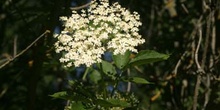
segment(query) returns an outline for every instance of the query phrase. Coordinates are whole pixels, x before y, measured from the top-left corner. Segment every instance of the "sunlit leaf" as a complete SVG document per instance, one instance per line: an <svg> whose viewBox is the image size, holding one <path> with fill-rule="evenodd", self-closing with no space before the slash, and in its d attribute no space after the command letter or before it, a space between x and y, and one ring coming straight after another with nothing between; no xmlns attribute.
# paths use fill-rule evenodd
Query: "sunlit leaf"
<svg viewBox="0 0 220 110"><path fill-rule="evenodd" d="M48 95L54 98L57 98L66 99L68 94L67 93L66 91L60 91L62 92L58 92L51 95Z"/></svg>
<svg viewBox="0 0 220 110"><path fill-rule="evenodd" d="M129 64L134 66L135 65L141 65L145 64L152 63L159 61L165 60L169 58L169 55L165 54L162 54L152 50L144 50L142 51L141 51L137 54L135 58L132 59L129 63Z"/></svg>
<svg viewBox="0 0 220 110"><path fill-rule="evenodd" d="M127 82L131 82L139 84L152 84L152 83L143 78L137 77L132 77L128 78L123 78L123 81Z"/></svg>
<svg viewBox="0 0 220 110"><path fill-rule="evenodd" d="M76 83L75 80L69 80L68 83L71 87L72 86Z"/></svg>

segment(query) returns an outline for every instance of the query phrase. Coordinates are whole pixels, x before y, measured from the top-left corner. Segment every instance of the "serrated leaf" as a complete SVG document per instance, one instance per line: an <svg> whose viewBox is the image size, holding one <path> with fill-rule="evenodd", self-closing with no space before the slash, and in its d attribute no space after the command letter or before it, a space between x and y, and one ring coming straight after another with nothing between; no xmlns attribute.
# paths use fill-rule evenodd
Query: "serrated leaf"
<svg viewBox="0 0 220 110"><path fill-rule="evenodd" d="M113 59L115 64L117 68L122 69L128 64L130 55L131 52L127 51L122 55L123 54L113 55Z"/></svg>
<svg viewBox="0 0 220 110"><path fill-rule="evenodd" d="M139 84L152 84L152 83L143 78L137 77L132 77L128 78L124 78L123 81L127 82L131 82Z"/></svg>
<svg viewBox="0 0 220 110"><path fill-rule="evenodd" d="M141 65L145 64L152 63L159 61L165 60L169 58L169 55L165 54L162 54L152 50L142 50L144 51L140 51L136 56L136 57L132 59L129 63L129 65L133 65L131 66L137 65Z"/></svg>
<svg viewBox="0 0 220 110"><path fill-rule="evenodd" d="M105 74L110 75L115 75L116 74L116 70L114 66L110 63L106 61L102 61L102 69Z"/></svg>
<svg viewBox="0 0 220 110"><path fill-rule="evenodd" d="M101 81L101 75L99 71L95 70L93 70L91 74L89 76L90 80L96 84L97 84L100 79Z"/></svg>
<svg viewBox="0 0 220 110"><path fill-rule="evenodd" d="M90 101L91 103L90 98L94 98L90 95L92 94L88 91L86 93L88 94L84 95L83 93L79 93L83 91L78 91L78 89L76 93L76 90L74 94L73 92L72 94L67 92L67 91L58 92L51 95L48 95L54 98L58 98L66 100L79 101L87 103L90 103ZM83 92L85 93L84 90Z"/></svg>

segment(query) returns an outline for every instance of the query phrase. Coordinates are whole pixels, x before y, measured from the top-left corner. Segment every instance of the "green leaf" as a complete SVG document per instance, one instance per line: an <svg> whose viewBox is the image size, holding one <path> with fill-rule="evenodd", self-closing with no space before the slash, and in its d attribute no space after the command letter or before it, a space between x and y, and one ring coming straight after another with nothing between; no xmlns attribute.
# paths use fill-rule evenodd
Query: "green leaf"
<svg viewBox="0 0 220 110"><path fill-rule="evenodd" d="M123 81L127 82L131 82L139 84L152 84L152 83L143 78L137 77L132 77L128 78L124 78Z"/></svg>
<svg viewBox="0 0 220 110"><path fill-rule="evenodd" d="M80 87L76 87L78 88L73 91L78 94L76 96L82 95L82 97L86 97L87 99L90 98L95 98L96 97L92 91L91 89L81 86L78 86Z"/></svg>
<svg viewBox="0 0 220 110"><path fill-rule="evenodd" d="M93 70L91 74L89 76L90 80L96 84L97 84L100 79L101 81L101 75L99 71L95 70Z"/></svg>
<svg viewBox="0 0 220 110"><path fill-rule="evenodd" d="M123 54L113 55L113 59L115 64L117 68L122 69L128 64L130 55L131 52L129 51L127 51L122 55Z"/></svg>
<svg viewBox="0 0 220 110"><path fill-rule="evenodd" d="M82 95L78 94L74 95L69 96L72 101L77 101L75 102L79 101L87 103L88 103L92 102L90 100L90 98L88 98Z"/></svg>
<svg viewBox="0 0 220 110"><path fill-rule="evenodd" d="M74 80L68 80L68 84L71 86L75 86L73 85L77 82Z"/></svg>
<svg viewBox="0 0 220 110"><path fill-rule="evenodd" d="M115 75L116 74L116 70L114 66L110 63L106 61L102 61L102 68L103 72L107 75Z"/></svg>
<svg viewBox="0 0 220 110"><path fill-rule="evenodd" d="M132 59L129 63L129 64L133 66L136 65L141 65L145 64L152 63L159 61L165 60L169 58L169 55L165 54L162 54L152 50L144 50L142 51L141 51L137 54L135 58Z"/></svg>
<svg viewBox="0 0 220 110"><path fill-rule="evenodd" d="M131 105L129 103L123 100L115 99L110 99L107 101L114 105L114 107L129 107Z"/></svg>
<svg viewBox="0 0 220 110"><path fill-rule="evenodd" d="M112 104L106 100L98 99L95 101L96 105L99 105L103 107L113 107L113 104Z"/></svg>
<svg viewBox="0 0 220 110"><path fill-rule="evenodd" d="M83 91L78 89L76 90L71 92L70 90L70 92L66 91L58 92L51 95L48 95L54 98L58 98L66 100L79 101L87 103L90 103L91 101L90 99L95 97L91 95L94 95L88 90L83 90Z"/></svg>
<svg viewBox="0 0 220 110"><path fill-rule="evenodd" d="M60 91L62 92L58 92L51 95L48 95L54 98L56 98L67 99L68 94L67 93L66 91Z"/></svg>
<svg viewBox="0 0 220 110"><path fill-rule="evenodd" d="M76 103L72 103L71 106L71 110L87 110L83 107L85 106L80 102L74 102Z"/></svg>
<svg viewBox="0 0 220 110"><path fill-rule="evenodd" d="M129 103L123 100L116 99L112 99L106 100L98 99L97 101L96 99L96 104L101 106L104 107L128 107L131 105Z"/></svg>

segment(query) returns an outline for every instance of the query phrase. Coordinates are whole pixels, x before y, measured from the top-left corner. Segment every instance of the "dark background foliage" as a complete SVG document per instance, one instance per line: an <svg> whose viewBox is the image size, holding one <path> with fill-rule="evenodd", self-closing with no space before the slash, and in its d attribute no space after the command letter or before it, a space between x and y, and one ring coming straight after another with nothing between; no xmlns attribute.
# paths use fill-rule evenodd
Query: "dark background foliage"
<svg viewBox="0 0 220 110"><path fill-rule="evenodd" d="M154 85L140 85L136 86L136 95L140 97L143 110L175 110L192 109L195 88L199 74L197 70L196 63L193 58L194 53L193 43L198 44L198 32L195 31L196 34L192 34L196 28L199 19L202 17L201 22L203 35L201 45L199 52L199 63L203 63L204 51L207 51L205 60L206 62L203 68L205 72L202 76L202 82L200 86L198 100L198 108L202 108L204 104L206 94L210 95L206 110L217 110L220 102L219 69L219 56L220 46L218 42L220 33L220 4L218 0L187 0L174 1L175 7L170 4L173 0L122 0L112 0L111 2L118 1L122 6L127 8L132 11L136 11L140 14L143 25L140 29L140 33L146 40L145 44L138 47L139 50L146 49L152 49L164 53L171 54L171 57L166 61L152 64L131 69L133 71L140 70L136 73L154 83ZM61 27L59 16L67 16L71 14L70 7L80 6L87 3L88 0L17 0L0 0L0 64L2 64L20 52L47 30L51 31L42 38L23 54L11 62L7 65L0 69L0 110L59 110L64 108L66 102L62 100L52 99L49 95L66 88L67 81L68 79L81 77L76 70L65 70L58 61L59 55L55 54L53 44L55 40L53 37L53 33L56 27ZM216 45L213 53L211 46L212 34L207 31L208 29L216 35ZM174 71L178 61L181 61L181 65L178 68L178 72L174 75ZM213 67L208 67L211 63L210 59L214 60ZM206 33L210 36L207 43L205 37ZM176 15L168 10L176 10ZM209 16L214 19L210 21ZM209 87L205 83L210 83ZM214 13L212 17L210 13ZM207 23L211 23L210 27ZM213 31L215 27L217 31ZM210 78L210 81L206 80Z"/></svg>

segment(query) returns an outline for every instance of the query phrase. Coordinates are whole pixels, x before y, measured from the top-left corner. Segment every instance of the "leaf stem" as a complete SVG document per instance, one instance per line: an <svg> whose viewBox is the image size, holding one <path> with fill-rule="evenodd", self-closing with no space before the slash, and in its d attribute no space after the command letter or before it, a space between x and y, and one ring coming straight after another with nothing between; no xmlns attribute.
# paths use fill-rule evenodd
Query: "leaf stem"
<svg viewBox="0 0 220 110"><path fill-rule="evenodd" d="M123 71L121 69L120 72L118 76L116 78L116 82L113 89L111 93L111 97L113 97L114 93L115 92L117 88L119 83L119 79L121 78Z"/></svg>
<svg viewBox="0 0 220 110"><path fill-rule="evenodd" d="M98 65L99 68L100 66L101 73L100 71L101 75L101 85L103 89L103 98L106 99L107 99L107 94L106 87L104 79L104 74L102 65L100 63L96 65Z"/></svg>
<svg viewBox="0 0 220 110"><path fill-rule="evenodd" d="M90 68L88 67L87 67L85 72L82 78L83 81L87 80L86 79L86 77L88 73Z"/></svg>

